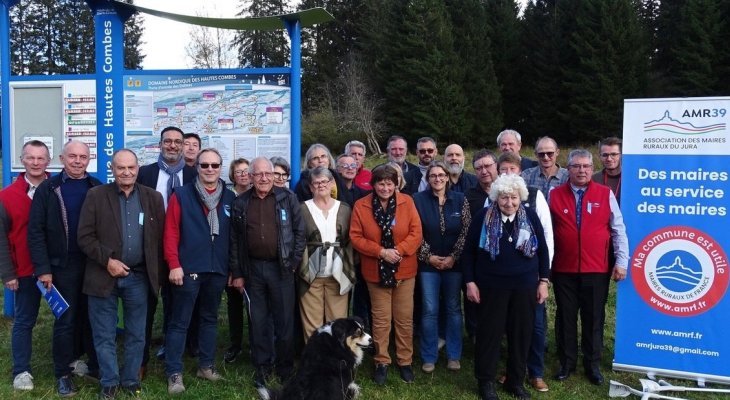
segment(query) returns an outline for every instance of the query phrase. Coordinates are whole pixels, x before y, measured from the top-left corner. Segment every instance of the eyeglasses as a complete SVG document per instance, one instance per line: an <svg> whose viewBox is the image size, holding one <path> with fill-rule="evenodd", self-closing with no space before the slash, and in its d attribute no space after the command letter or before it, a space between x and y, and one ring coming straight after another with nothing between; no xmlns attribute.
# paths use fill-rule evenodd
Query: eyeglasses
<svg viewBox="0 0 730 400"><path fill-rule="evenodd" d="M602 153L599 155L603 158L607 158L611 157L612 158L616 158L620 156L620 153L614 152L612 153Z"/></svg>
<svg viewBox="0 0 730 400"><path fill-rule="evenodd" d="M571 164L567 167L574 169L579 169L577 170L584 169L589 169L593 168L593 165L591 164Z"/></svg>
<svg viewBox="0 0 730 400"><path fill-rule="evenodd" d="M311 184L312 186L317 187L321 187L325 186L331 182L331 180L321 180L319 181L312 181Z"/></svg>
<svg viewBox="0 0 730 400"><path fill-rule="evenodd" d="M495 164L497 163L492 163L490 164L486 164L481 166L475 167L475 170L478 171L487 170L493 166L497 165Z"/></svg>
<svg viewBox="0 0 730 400"><path fill-rule="evenodd" d="M310 159L309 157L310 162L312 160L322 160L327 159L327 155L326 154L322 154L318 156L312 156Z"/></svg>
<svg viewBox="0 0 730 400"><path fill-rule="evenodd" d="M351 163L349 164L338 164L338 168L349 169L356 169L358 165L357 163Z"/></svg>
<svg viewBox="0 0 730 400"><path fill-rule="evenodd" d="M234 171L234 175L237 176L244 176L249 174L249 170L247 169L243 169L245 170L238 170Z"/></svg>
<svg viewBox="0 0 730 400"><path fill-rule="evenodd" d="M285 173L274 172L273 175L274 179L279 180L285 180L285 181L289 179L289 174Z"/></svg>
<svg viewBox="0 0 730 400"><path fill-rule="evenodd" d="M167 139L163 139L162 142L165 145L169 145L167 146L174 144L178 146L182 146L183 144L183 140L179 139L175 139L165 138Z"/></svg>
<svg viewBox="0 0 730 400"><path fill-rule="evenodd" d="M543 158L547 156L549 158L553 158L555 154L554 150L549 152L538 152L536 153L539 158Z"/></svg>
<svg viewBox="0 0 730 400"><path fill-rule="evenodd" d="M272 172L257 172L259 173L255 173L251 174L254 178L259 179L266 177L267 179L271 179L274 175L274 173Z"/></svg>
<svg viewBox="0 0 730 400"><path fill-rule="evenodd" d="M434 150L436 149L430 148L426 149L420 149L418 150L419 154L432 154L436 151Z"/></svg>
<svg viewBox="0 0 730 400"><path fill-rule="evenodd" d="M200 163L199 165L201 169L206 169L210 168L215 169L219 169L221 165L220 163Z"/></svg>
<svg viewBox="0 0 730 400"><path fill-rule="evenodd" d="M438 174L429 174L428 177L430 179L444 179L448 176L446 174L442 173Z"/></svg>

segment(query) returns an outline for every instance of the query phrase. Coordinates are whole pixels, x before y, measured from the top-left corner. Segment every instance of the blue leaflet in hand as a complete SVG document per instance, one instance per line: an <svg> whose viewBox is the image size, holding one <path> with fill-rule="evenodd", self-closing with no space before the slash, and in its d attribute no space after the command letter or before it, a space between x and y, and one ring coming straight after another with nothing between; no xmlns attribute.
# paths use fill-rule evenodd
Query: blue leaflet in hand
<svg viewBox="0 0 730 400"><path fill-rule="evenodd" d="M56 319L60 318L63 313L69 308L69 304L67 302L61 294L53 284L50 290L46 290L43 284L40 280L37 280L36 284L38 288L41 292L43 296L48 303L50 308Z"/></svg>

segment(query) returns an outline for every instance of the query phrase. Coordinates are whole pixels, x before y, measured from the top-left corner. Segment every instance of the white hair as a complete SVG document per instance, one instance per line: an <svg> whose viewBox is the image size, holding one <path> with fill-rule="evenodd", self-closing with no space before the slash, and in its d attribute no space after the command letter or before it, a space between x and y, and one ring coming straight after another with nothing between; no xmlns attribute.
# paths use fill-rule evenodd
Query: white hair
<svg viewBox="0 0 730 400"><path fill-rule="evenodd" d="M498 134L497 139L497 146L501 145L502 139L507 135L513 135L518 143L520 144L522 143L521 139L521 135L516 130L509 129L505 130L504 130Z"/></svg>
<svg viewBox="0 0 730 400"><path fill-rule="evenodd" d="M521 201L526 201L528 198L528 190L525 181L520 175L514 174L501 174L491 185L489 195L490 201L496 201L501 194L508 194L517 193L519 196Z"/></svg>

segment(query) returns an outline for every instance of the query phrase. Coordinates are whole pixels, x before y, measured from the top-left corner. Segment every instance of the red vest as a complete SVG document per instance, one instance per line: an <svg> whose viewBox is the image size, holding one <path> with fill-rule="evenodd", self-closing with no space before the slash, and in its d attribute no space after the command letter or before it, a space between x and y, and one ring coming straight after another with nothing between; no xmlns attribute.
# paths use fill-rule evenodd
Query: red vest
<svg viewBox="0 0 730 400"><path fill-rule="evenodd" d="M27 243L27 231L31 204L32 200L28 197L27 192L29 186L24 177L24 173L20 174L15 182L0 192L0 201L3 205L8 215L8 243L12 261L18 278L25 277L33 275L33 268Z"/></svg>
<svg viewBox="0 0 730 400"><path fill-rule="evenodd" d="M593 182L589 183L584 196L581 209L581 226L578 232L576 220L576 198L569 183L567 182L550 192L550 208L553 226L555 252L552 271L560 273L606 273L610 270L609 259L609 246L611 238L610 219L611 214L609 197L610 189L606 186Z"/></svg>

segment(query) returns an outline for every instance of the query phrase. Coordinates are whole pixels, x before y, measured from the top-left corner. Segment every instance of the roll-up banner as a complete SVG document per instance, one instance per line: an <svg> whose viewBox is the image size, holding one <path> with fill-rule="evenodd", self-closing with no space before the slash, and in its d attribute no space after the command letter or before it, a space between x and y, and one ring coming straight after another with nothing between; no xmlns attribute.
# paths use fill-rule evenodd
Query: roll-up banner
<svg viewBox="0 0 730 400"><path fill-rule="evenodd" d="M630 247L629 276L618 285L614 369L711 382L730 383L730 331L728 323L730 304L727 294L729 273L727 253L730 248L730 196L730 138L728 134L730 115L730 98L626 99L624 110L622 188L621 208L625 219Z"/></svg>

